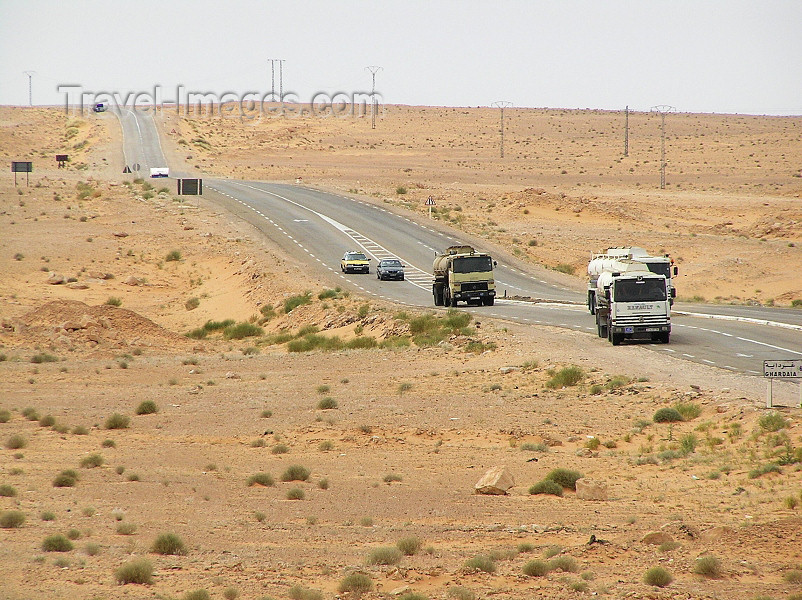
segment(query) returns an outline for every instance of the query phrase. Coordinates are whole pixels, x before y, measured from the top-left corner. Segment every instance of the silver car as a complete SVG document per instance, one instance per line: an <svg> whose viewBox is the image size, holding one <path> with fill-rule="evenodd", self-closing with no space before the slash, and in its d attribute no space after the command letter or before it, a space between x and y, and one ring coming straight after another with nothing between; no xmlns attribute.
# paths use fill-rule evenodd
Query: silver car
<svg viewBox="0 0 802 600"><path fill-rule="evenodd" d="M376 270L378 280L392 279L401 280L405 280L404 268L403 264L398 259L393 258L380 260Z"/></svg>

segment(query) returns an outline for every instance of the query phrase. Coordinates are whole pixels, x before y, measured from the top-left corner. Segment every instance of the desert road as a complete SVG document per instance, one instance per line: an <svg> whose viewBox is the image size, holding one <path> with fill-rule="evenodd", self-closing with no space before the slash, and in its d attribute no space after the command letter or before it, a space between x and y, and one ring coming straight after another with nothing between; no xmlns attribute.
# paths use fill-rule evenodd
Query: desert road
<svg viewBox="0 0 802 600"><path fill-rule="evenodd" d="M383 206L352 197L317 190L298 185L224 179L204 178L204 197L256 227L289 255L307 265L310 272L345 288L404 305L434 310L431 288L433 255L451 244L466 243L460 232L418 217L411 218ZM772 308L677 304L673 310L671 343L631 342L675 357L736 372L762 376L763 360L802 359L802 311ZM464 307L480 321L484 315L528 324L557 326L587 333L589 344L609 344L597 336L594 318L584 305L585 293L580 284L566 287L548 270L518 262L514 265L499 260L496 276L498 297L493 307ZM122 126L126 164L139 163L141 177L148 177L149 167L167 167L152 112L124 109L115 111ZM348 250L363 250L372 260L371 274L342 274L339 267L340 258ZM406 265L406 281L379 281L375 275L375 264L384 257L397 257ZM171 172L171 176L197 177L197 174ZM512 300L511 296L528 297L534 301ZM477 245L477 249L493 253L493 248Z"/></svg>

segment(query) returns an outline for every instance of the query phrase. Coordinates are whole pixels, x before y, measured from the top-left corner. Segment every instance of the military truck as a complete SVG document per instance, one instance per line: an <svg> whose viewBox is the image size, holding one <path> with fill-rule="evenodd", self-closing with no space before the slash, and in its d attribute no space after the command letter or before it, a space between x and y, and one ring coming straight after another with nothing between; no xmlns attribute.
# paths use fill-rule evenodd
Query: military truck
<svg viewBox="0 0 802 600"><path fill-rule="evenodd" d="M492 306L496 295L493 267L497 264L489 254L477 252L473 247L466 245L449 246L443 253L435 256L433 267L434 278L433 289L434 302L435 306L450 306L455 307L460 300L470 304Z"/></svg>

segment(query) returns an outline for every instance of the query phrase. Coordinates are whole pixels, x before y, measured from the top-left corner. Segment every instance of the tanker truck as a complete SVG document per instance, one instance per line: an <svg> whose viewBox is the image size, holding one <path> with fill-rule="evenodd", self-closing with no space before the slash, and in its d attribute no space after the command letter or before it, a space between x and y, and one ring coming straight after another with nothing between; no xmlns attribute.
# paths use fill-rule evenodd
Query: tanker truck
<svg viewBox="0 0 802 600"><path fill-rule="evenodd" d="M605 253L593 253L587 269L589 276L587 298L589 311L594 314L594 299L596 287L596 279L605 269L618 260L628 260L644 264L650 272L665 276L667 283L669 301L673 306L673 301L676 296L676 291L672 279L672 275L678 275L678 269L668 254L660 255L651 255L644 249L640 247L611 247Z"/></svg>
<svg viewBox="0 0 802 600"><path fill-rule="evenodd" d="M434 306L457 306L458 301L464 301L469 304L493 306L495 296L495 285L493 267L497 264L488 254L476 252L473 247L464 245L448 247L442 254L436 254L433 264L434 281L433 286Z"/></svg>
<svg viewBox="0 0 802 600"><path fill-rule="evenodd" d="M595 314L598 336L607 339L614 345L619 345L623 340L638 337L647 337L654 341L669 343L671 329L670 312L670 303L666 277L661 274L652 273L645 264L632 260L615 260L606 264L598 275L595 288L593 314Z"/></svg>

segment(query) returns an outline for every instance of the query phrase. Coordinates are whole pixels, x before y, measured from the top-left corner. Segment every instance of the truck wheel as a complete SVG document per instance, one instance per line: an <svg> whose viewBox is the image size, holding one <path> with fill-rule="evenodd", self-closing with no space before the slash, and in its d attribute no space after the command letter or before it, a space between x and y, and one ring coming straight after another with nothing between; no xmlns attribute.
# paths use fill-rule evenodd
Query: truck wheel
<svg viewBox="0 0 802 600"><path fill-rule="evenodd" d="M661 335L661 342L665 344L668 344L670 340L670 332L666 332Z"/></svg>
<svg viewBox="0 0 802 600"><path fill-rule="evenodd" d="M483 304L486 306L493 306L494 304L494 297L487 297L483 299Z"/></svg>
<svg viewBox="0 0 802 600"><path fill-rule="evenodd" d="M606 338L607 336L607 327L603 325L597 323L598 337L602 338Z"/></svg>
<svg viewBox="0 0 802 600"><path fill-rule="evenodd" d="M452 307L457 307L458 303L458 300L450 295L450 293L449 292L448 304Z"/></svg>
<svg viewBox="0 0 802 600"><path fill-rule="evenodd" d="M610 334L610 338L611 344L615 346L620 345L623 340L623 334L613 332L613 333Z"/></svg>
<svg viewBox="0 0 802 600"><path fill-rule="evenodd" d="M590 314L595 314L595 293L593 292L588 292L588 307Z"/></svg>
<svg viewBox="0 0 802 600"><path fill-rule="evenodd" d="M443 285L433 285L433 290L434 302L435 306L441 306L444 304L443 293Z"/></svg>

